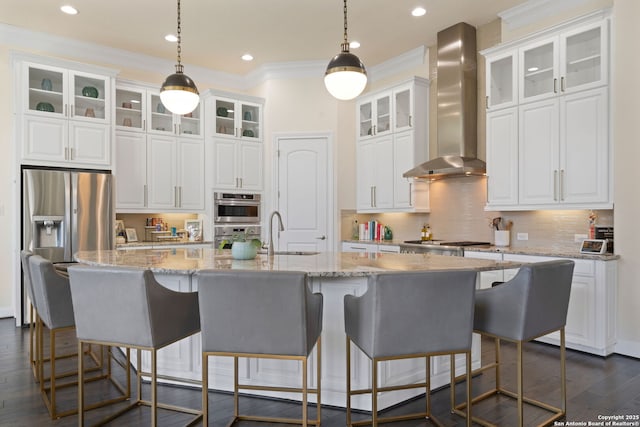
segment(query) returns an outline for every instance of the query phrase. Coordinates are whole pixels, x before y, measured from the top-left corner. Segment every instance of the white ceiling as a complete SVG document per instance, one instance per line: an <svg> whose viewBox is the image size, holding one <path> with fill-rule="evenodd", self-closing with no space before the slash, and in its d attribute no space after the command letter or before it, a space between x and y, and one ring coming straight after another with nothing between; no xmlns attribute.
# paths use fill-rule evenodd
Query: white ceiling
<svg viewBox="0 0 640 427"><path fill-rule="evenodd" d="M343 33L343 0L182 0L182 59L187 75L190 64L230 73L243 75L264 64L295 61L328 60L339 52ZM176 56L176 44L164 41L165 34L176 32L177 0L3 0L0 22L23 28L145 54L174 61ZM358 40L363 46L352 51L368 66L376 65L417 47L435 45L437 32L460 21L478 26L494 20L499 12L520 4L525 0L348 0L349 41ZM80 11L75 17L61 13L58 8L65 3L73 5ZM428 10L425 16L418 18L411 16L410 11L418 5ZM241 61L240 56L249 52L256 58L251 62Z"/></svg>

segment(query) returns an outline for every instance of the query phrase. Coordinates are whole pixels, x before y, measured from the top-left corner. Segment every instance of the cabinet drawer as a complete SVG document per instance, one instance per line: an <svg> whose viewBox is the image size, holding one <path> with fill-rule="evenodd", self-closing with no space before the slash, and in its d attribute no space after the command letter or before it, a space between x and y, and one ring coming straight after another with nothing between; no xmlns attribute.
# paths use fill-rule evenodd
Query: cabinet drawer
<svg viewBox="0 0 640 427"><path fill-rule="evenodd" d="M590 260L574 259L575 264L574 269L574 274L577 274L585 276L595 276L595 261Z"/></svg>

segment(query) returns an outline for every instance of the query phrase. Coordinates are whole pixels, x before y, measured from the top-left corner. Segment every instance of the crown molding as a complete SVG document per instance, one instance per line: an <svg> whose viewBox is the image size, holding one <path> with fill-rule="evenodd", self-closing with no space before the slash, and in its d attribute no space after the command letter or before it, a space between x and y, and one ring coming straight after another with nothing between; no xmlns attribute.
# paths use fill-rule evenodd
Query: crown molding
<svg viewBox="0 0 640 427"><path fill-rule="evenodd" d="M142 53L113 48L64 37L28 30L22 28L0 23L0 40L12 48L44 53L48 56L78 59L100 64L109 64L117 67L130 68L151 73L156 76L161 73L157 70L166 70L165 74L173 71L175 64L170 61ZM323 78L328 60L285 62L264 64L243 76L187 64L188 75L200 85L246 91L270 79L313 78ZM424 64L426 49L423 45L382 63L368 68L368 76L371 83L412 67ZM17 53L24 56L29 54Z"/></svg>
<svg viewBox="0 0 640 427"><path fill-rule="evenodd" d="M497 14L510 31L520 28L535 22L552 16L584 4L588 3L588 0L531 0Z"/></svg>

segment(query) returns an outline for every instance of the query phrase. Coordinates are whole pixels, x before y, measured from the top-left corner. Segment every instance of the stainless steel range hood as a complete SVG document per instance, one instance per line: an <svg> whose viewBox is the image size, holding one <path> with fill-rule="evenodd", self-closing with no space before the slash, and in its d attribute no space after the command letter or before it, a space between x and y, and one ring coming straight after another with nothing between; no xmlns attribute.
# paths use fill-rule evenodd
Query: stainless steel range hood
<svg viewBox="0 0 640 427"><path fill-rule="evenodd" d="M485 175L486 165L484 161L477 159L477 77L475 28L465 23L459 23L438 33L437 38L437 153L438 157L421 164L403 174L404 177L435 179L467 175Z"/></svg>

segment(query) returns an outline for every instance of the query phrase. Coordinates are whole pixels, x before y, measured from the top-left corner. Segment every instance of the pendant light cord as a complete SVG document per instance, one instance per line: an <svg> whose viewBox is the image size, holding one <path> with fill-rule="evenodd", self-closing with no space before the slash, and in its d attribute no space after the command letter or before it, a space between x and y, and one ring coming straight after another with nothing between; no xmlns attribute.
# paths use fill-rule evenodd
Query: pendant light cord
<svg viewBox="0 0 640 427"><path fill-rule="evenodd" d="M180 73L183 72L183 67L181 64L181 1L177 0L177 58L176 71Z"/></svg>

